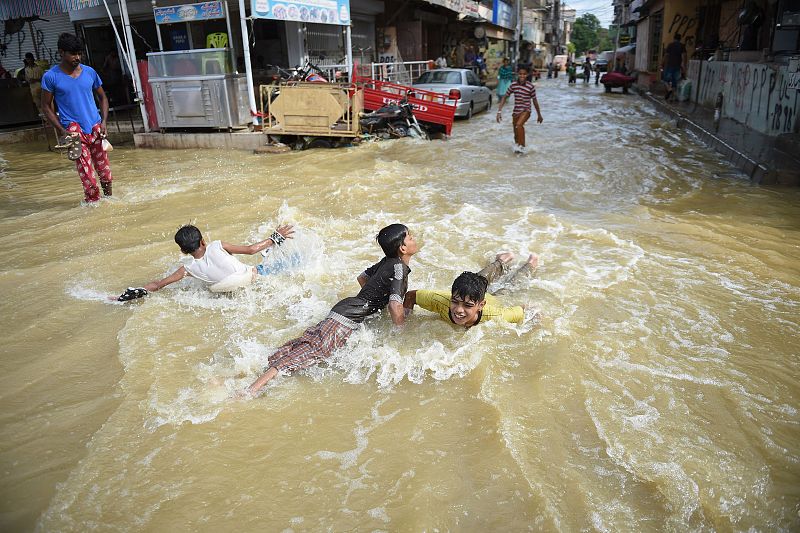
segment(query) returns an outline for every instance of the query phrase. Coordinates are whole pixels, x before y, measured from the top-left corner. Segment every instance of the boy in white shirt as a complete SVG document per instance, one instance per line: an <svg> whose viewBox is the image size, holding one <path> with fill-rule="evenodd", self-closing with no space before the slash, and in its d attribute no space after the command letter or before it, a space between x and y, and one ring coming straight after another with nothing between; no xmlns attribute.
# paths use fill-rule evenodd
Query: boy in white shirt
<svg viewBox="0 0 800 533"><path fill-rule="evenodd" d="M230 254L242 254L253 255L273 246L282 244L286 238L293 238L294 231L292 225L280 225L269 238L252 245L238 245L216 240L207 245L199 229L192 225L185 225L178 230L175 236L175 240L182 252L191 256L183 265L170 275L158 281L154 281L144 286L144 293L136 293L139 289L129 289L119 299L123 301L139 297L181 280L188 275L211 284L211 290L221 292L245 285L252 281L257 274L265 275L271 273L262 264L252 267L241 262Z"/></svg>

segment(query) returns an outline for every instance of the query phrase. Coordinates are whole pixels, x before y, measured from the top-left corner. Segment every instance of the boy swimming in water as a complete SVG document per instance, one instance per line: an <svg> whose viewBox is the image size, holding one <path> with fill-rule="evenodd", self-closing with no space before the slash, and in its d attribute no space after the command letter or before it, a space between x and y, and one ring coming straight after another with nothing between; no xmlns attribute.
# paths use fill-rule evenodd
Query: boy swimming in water
<svg viewBox="0 0 800 533"><path fill-rule="evenodd" d="M410 258L419 251L416 242L406 226L399 224L393 224L380 230L376 239L385 254L383 259L370 267L356 278L362 289L356 296L343 299L334 306L324 320L306 330L301 337L288 342L268 357L269 364L262 375L248 387L247 393L252 396L281 372L291 373L314 365L331 356L334 351L342 347L355 329L367 318L386 306L395 325L403 325L405 317L403 299L407 290Z"/></svg>
<svg viewBox="0 0 800 533"><path fill-rule="evenodd" d="M178 230L174 238L183 253L191 256L172 274L160 280L151 282L139 289L130 288L118 298L121 302L144 296L149 292L157 291L166 286L181 280L188 275L210 284L212 291L224 292L249 284L257 274L265 275L271 272L262 264L253 267L246 265L230 254L238 254L252 255L277 245L279 246L288 238L293 238L294 230L291 225L281 225L267 239L252 245L236 245L217 240L207 244L198 228L192 225L185 225Z"/></svg>
<svg viewBox="0 0 800 533"><path fill-rule="evenodd" d="M522 323L524 319L524 306L502 307L494 296L486 293L489 284L508 271L508 266L514 256L510 253L501 253L496 256L495 260L478 273L464 272L455 279L450 292L434 290L416 290L407 292L403 306L410 312L415 304L429 311L439 314L441 318L453 324L469 328L483 321L496 319L514 323ZM538 265L538 257L532 254L524 264L513 275L510 282L532 275Z"/></svg>

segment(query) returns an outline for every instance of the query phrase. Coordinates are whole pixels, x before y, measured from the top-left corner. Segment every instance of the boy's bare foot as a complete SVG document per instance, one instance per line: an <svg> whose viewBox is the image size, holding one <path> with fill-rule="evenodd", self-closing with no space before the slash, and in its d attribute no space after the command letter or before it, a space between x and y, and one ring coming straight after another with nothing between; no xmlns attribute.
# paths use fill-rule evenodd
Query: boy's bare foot
<svg viewBox="0 0 800 533"><path fill-rule="evenodd" d="M509 252L503 252L498 254L497 253L496 260L498 260L502 262L502 263L507 264L512 261L515 257L513 253Z"/></svg>
<svg viewBox="0 0 800 533"><path fill-rule="evenodd" d="M537 268L538 264L538 256L535 254L531 254L526 262L531 265L532 268Z"/></svg>

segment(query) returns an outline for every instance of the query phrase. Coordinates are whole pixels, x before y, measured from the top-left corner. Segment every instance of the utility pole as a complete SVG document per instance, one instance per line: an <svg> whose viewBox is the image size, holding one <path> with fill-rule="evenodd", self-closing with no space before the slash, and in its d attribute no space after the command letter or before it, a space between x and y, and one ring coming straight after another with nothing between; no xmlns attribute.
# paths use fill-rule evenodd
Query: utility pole
<svg viewBox="0 0 800 533"><path fill-rule="evenodd" d="M520 47L522 39L523 17L523 0L516 0L515 5L516 11L515 38L515 47L513 51L511 65L518 65L520 58Z"/></svg>
<svg viewBox="0 0 800 533"><path fill-rule="evenodd" d="M560 0L554 0L553 5L553 32L555 44L554 56L561 54L561 33L560 22L561 4Z"/></svg>

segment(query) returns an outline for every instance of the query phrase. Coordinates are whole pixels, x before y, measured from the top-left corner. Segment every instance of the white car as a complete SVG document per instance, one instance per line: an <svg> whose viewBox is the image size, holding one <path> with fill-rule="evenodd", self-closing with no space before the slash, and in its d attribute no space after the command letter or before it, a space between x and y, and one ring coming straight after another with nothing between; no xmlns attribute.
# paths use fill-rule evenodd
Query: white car
<svg viewBox="0 0 800 533"><path fill-rule="evenodd" d="M472 70L464 69L447 68L425 71L412 85L417 88L429 91L448 95L448 104L456 104L455 116L470 119L474 113L490 109L492 105L492 91L481 84L480 79Z"/></svg>

